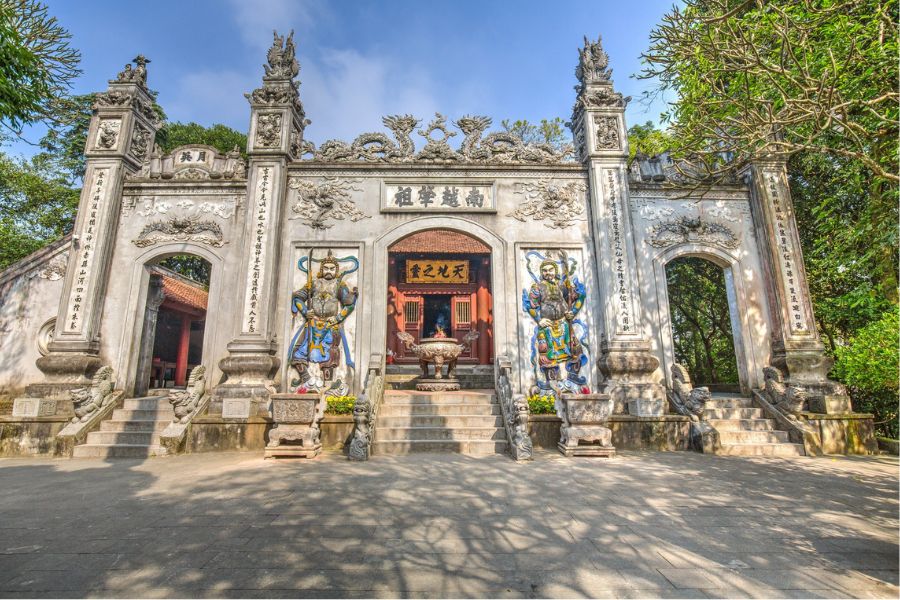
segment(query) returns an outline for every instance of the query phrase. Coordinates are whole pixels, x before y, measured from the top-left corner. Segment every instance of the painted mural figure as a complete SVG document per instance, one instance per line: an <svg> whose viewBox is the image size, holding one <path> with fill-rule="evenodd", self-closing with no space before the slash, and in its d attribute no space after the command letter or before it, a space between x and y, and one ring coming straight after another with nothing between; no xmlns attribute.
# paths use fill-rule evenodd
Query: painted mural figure
<svg viewBox="0 0 900 600"><path fill-rule="evenodd" d="M322 380L330 382L333 378L335 369L341 364L342 347L347 354L347 365L353 366L342 324L354 310L358 296L358 288L350 288L343 281L344 277L359 268L355 258L336 259L329 249L327 256L320 261L312 261L310 256L300 260L299 268L310 275L310 262L319 262L319 269L314 279L309 278L305 286L293 293L291 309L293 314L302 316L304 323L293 339L291 346L290 364L296 369L300 379L292 382L292 387L307 389L317 386L310 385L310 363L316 364L321 371ZM341 260L355 263L353 268L343 272L339 269Z"/></svg>
<svg viewBox="0 0 900 600"><path fill-rule="evenodd" d="M537 326L533 340L532 359L537 377L535 393L564 390L571 393L585 392L586 379L579 374L582 367L587 361L582 343L574 328L578 314L584 305L586 294L584 285L574 277L575 265L564 252L560 251L560 261L542 257L539 279L532 274L535 281L523 296L523 307L534 320ZM565 368L565 374L561 373L561 368Z"/></svg>

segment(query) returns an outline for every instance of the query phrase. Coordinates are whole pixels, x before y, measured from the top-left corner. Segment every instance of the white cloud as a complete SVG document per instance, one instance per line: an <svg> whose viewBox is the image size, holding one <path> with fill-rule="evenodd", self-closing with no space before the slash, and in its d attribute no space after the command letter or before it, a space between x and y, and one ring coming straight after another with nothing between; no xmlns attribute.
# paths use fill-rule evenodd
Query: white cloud
<svg viewBox="0 0 900 600"><path fill-rule="evenodd" d="M327 7L319 0L229 0L232 15L243 42L252 49L268 49L272 40L272 31L276 30L284 36L293 28L299 33L309 30L314 24L317 18L323 17L327 12Z"/></svg>

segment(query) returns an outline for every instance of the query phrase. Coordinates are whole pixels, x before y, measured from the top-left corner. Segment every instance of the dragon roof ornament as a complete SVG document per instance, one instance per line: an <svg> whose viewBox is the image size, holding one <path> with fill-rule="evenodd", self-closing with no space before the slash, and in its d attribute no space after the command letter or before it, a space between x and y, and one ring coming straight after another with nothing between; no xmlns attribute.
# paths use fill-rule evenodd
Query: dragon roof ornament
<svg viewBox="0 0 900 600"><path fill-rule="evenodd" d="M448 128L446 117L437 112L434 119L424 128L417 132L427 140L424 148L417 153L411 135L421 121L410 115L394 115L385 117L381 120L394 136L393 140L383 133L377 132L360 134L352 143L336 140L328 140L316 148L311 144L304 145L304 153L313 155L308 160L326 162L386 162L407 163L411 162L452 164L475 163L509 164L516 163L549 164L564 162L572 155L573 150L571 144L559 149L549 144L526 143L518 136L510 132L497 132L483 135L493 121L487 116L464 116L453 123L465 135L458 149L451 148L448 140L458 134Z"/></svg>

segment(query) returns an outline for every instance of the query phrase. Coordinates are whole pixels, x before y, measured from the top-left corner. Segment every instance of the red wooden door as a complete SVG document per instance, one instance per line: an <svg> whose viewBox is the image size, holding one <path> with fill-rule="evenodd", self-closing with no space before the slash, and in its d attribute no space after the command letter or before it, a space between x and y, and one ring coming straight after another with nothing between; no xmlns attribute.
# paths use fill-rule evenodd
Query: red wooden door
<svg viewBox="0 0 900 600"><path fill-rule="evenodd" d="M412 336L416 343L422 338L424 298L421 296L408 295L404 294L402 321L404 331ZM418 358L401 345L401 349L398 358L404 363L418 362Z"/></svg>

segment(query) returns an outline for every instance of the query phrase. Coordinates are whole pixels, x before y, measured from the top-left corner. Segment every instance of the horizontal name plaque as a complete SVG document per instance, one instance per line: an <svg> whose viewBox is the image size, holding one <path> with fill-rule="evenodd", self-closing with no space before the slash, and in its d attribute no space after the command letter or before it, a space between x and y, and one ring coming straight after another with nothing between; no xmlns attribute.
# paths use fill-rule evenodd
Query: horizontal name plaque
<svg viewBox="0 0 900 600"><path fill-rule="evenodd" d="M429 181L411 181L385 182L382 187L381 212L436 212L445 213L496 212L494 183L489 181Z"/></svg>

